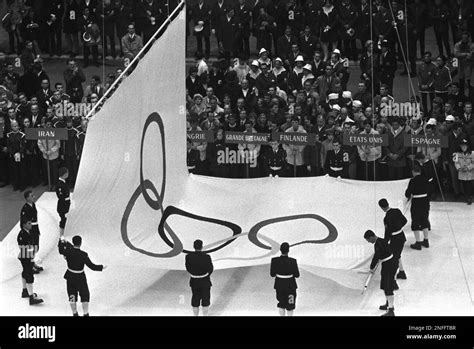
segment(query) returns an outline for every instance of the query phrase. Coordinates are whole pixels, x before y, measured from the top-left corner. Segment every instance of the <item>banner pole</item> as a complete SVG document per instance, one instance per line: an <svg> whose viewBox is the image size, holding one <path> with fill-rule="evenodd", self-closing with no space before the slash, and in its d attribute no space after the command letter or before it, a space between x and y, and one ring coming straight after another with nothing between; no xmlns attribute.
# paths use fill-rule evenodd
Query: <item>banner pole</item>
<svg viewBox="0 0 474 349"><path fill-rule="evenodd" d="M49 146L48 139L46 139L46 143L47 167L48 185L48 191L51 191L51 185L50 170L50 166L49 153L48 155L49 150Z"/></svg>

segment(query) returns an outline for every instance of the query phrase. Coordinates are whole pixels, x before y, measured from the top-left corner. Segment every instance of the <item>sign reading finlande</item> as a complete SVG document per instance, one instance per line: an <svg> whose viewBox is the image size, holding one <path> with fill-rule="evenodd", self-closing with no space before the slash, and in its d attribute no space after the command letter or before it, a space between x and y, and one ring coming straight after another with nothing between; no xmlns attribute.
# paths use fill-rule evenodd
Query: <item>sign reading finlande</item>
<svg viewBox="0 0 474 349"><path fill-rule="evenodd" d="M280 132L278 133L273 133L272 139L276 140L280 143L284 144L297 145L314 145L316 142L316 134L312 133L308 133L286 132Z"/></svg>
<svg viewBox="0 0 474 349"><path fill-rule="evenodd" d="M26 134L26 139L31 140L45 139L48 140L68 140L68 133L66 128L28 128L24 130Z"/></svg>
<svg viewBox="0 0 474 349"><path fill-rule="evenodd" d="M430 147L437 148L448 148L448 138L445 136L433 136L429 137L424 135L412 135L406 134L404 140L404 145L407 147L421 147L426 148Z"/></svg>
<svg viewBox="0 0 474 349"><path fill-rule="evenodd" d="M225 132L225 142L232 144L244 143L253 144L268 144L271 135L264 133L258 133L236 132Z"/></svg>
<svg viewBox="0 0 474 349"><path fill-rule="evenodd" d="M196 142L209 143L213 143L214 141L214 133L211 131L197 131L190 130L192 131L187 131L187 137L191 140Z"/></svg>
<svg viewBox="0 0 474 349"><path fill-rule="evenodd" d="M388 146L388 135L384 134L383 135L371 134L347 134L345 133L343 137L343 144L353 146Z"/></svg>

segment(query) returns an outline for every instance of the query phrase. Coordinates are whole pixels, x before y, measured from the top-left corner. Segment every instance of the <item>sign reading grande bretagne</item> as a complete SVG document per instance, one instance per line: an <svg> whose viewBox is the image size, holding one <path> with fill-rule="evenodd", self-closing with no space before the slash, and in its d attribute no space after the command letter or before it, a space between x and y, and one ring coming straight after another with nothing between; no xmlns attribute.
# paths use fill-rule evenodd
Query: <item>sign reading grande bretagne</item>
<svg viewBox="0 0 474 349"><path fill-rule="evenodd" d="M225 132L225 142L231 144L247 143L250 144L268 144L270 139L270 135L265 133L257 133L237 132Z"/></svg>
<svg viewBox="0 0 474 349"><path fill-rule="evenodd" d="M209 143L213 143L214 141L214 132L212 131L187 131L187 137L192 141L196 142Z"/></svg>
<svg viewBox="0 0 474 349"><path fill-rule="evenodd" d="M286 132L280 132L278 133L273 133L272 139L276 140L280 143L284 144L297 145L314 145L316 142L316 133L308 133Z"/></svg>
<svg viewBox="0 0 474 349"><path fill-rule="evenodd" d="M383 135L367 134L347 134L345 133L343 137L343 144L353 146L388 146L388 135L384 134Z"/></svg>
<svg viewBox="0 0 474 349"><path fill-rule="evenodd" d="M407 147L419 147L448 148L448 138L445 136L430 136L430 137L422 135L410 135L406 134L404 140L404 145Z"/></svg>
<svg viewBox="0 0 474 349"><path fill-rule="evenodd" d="M68 140L68 133L66 128L28 128L24 130L26 134L26 139L31 140L45 139L50 140Z"/></svg>

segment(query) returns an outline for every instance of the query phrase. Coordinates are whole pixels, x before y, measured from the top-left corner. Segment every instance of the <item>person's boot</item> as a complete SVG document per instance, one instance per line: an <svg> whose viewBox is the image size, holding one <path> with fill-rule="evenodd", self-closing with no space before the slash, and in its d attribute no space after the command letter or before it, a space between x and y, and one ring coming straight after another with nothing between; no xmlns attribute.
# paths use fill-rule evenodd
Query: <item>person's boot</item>
<svg viewBox="0 0 474 349"><path fill-rule="evenodd" d="M421 245L426 248L429 248L429 241L428 239L424 239L422 243L421 241Z"/></svg>
<svg viewBox="0 0 474 349"><path fill-rule="evenodd" d="M89 313L86 313L82 316L86 317L89 317Z"/></svg>
<svg viewBox="0 0 474 349"><path fill-rule="evenodd" d="M395 308L388 308L387 312L380 316L385 317L393 317L395 316L394 309Z"/></svg>
<svg viewBox="0 0 474 349"><path fill-rule="evenodd" d="M73 317L79 317L79 316L78 312L74 312L76 313L73 313Z"/></svg>
<svg viewBox="0 0 474 349"><path fill-rule="evenodd" d="M388 302L387 302L383 305L379 306L379 309L382 310L387 310L388 308Z"/></svg>
<svg viewBox="0 0 474 349"><path fill-rule="evenodd" d="M21 297L24 298L28 298L29 296L29 295L26 288L25 287L22 291Z"/></svg>
<svg viewBox="0 0 474 349"><path fill-rule="evenodd" d="M399 287L397 283L395 282L397 281L394 281L394 285L393 289L395 290L399 290Z"/></svg>
<svg viewBox="0 0 474 349"><path fill-rule="evenodd" d="M34 294L30 296L29 303L31 305L35 305L40 304L44 302L43 299L37 298L37 296L38 295Z"/></svg>
<svg viewBox="0 0 474 349"><path fill-rule="evenodd" d="M407 278L405 271L399 271L396 277L398 278L396 279L401 279L406 280Z"/></svg>
<svg viewBox="0 0 474 349"><path fill-rule="evenodd" d="M415 243L410 245L411 248L417 250L421 250L422 248L421 242L417 242L419 241L415 242Z"/></svg>
<svg viewBox="0 0 474 349"><path fill-rule="evenodd" d="M468 197L467 201L467 205L472 205L472 197Z"/></svg>

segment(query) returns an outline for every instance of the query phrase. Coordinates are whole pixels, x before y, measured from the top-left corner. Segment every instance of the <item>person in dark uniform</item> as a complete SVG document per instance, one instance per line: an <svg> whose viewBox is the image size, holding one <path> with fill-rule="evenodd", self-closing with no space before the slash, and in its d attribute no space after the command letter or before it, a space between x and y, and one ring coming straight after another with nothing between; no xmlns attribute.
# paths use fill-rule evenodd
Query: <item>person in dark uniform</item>
<svg viewBox="0 0 474 349"><path fill-rule="evenodd" d="M67 291L70 304L73 314L73 316L78 316L77 307L76 303L78 299L78 294L80 295L84 316L89 316L89 310L90 294L84 269L84 265L95 271L102 271L108 267L105 265L97 265L92 262L86 252L81 250L82 239L79 235L72 238L72 244L66 240L61 236L58 245L59 254L63 255L67 262L67 270L63 278L67 280Z"/></svg>
<svg viewBox="0 0 474 349"><path fill-rule="evenodd" d="M413 177L410 181L405 193L406 198L412 201L410 210L412 219L411 228L414 233L416 240L414 244L410 245L410 247L417 250L421 250L422 246L428 248L429 246L429 241L428 237L430 224L429 221L429 216L430 204L428 194L428 180L422 173L422 169L418 162L415 162L412 169ZM423 231L424 236L424 240L421 240L421 231Z"/></svg>
<svg viewBox="0 0 474 349"><path fill-rule="evenodd" d="M428 181L428 197L431 199L435 193L436 183L435 176L436 178L436 170L434 161L427 159L423 153L422 152L418 152L415 156L415 160L418 162L422 169L422 173L426 178Z"/></svg>
<svg viewBox="0 0 474 349"><path fill-rule="evenodd" d="M9 154L10 160L9 164L10 172L10 179L13 185L14 191L20 190L21 192L24 188L23 167L24 160L25 134L19 130L19 125L17 121L11 122L11 127L12 131L8 132L6 136L7 149Z"/></svg>
<svg viewBox="0 0 474 349"><path fill-rule="evenodd" d="M60 217L60 221L59 225L60 229L60 236L63 236L66 223L67 220L66 215L69 211L70 205L70 192L69 187L66 182L69 174L67 168L61 167L58 172L59 172L59 178L56 187L56 194L58 198L57 211Z"/></svg>
<svg viewBox="0 0 474 349"><path fill-rule="evenodd" d="M35 204L36 198L31 190L24 191L24 197L26 202L22 208L20 215L20 220L27 220L31 221L32 227L30 233L32 242L37 252L39 249L39 245L40 233L37 215L38 215L37 210ZM33 268L33 272L36 274L44 270L43 267L39 266L38 264L34 263Z"/></svg>
<svg viewBox="0 0 474 349"><path fill-rule="evenodd" d="M202 252L203 244L202 240L195 240L193 244L195 251L186 255L185 264L186 269L190 275L190 285L192 292L191 304L193 309L194 316L199 316L199 307L202 306L202 314L207 317L210 304L210 291L212 284L210 278L210 276L214 270L211 258L208 254Z"/></svg>
<svg viewBox="0 0 474 349"><path fill-rule="evenodd" d="M273 177L277 177L281 176L284 172L286 163L286 156L287 156L286 152L280 145L277 140L270 140L271 149L268 149L267 153L265 157L268 176Z"/></svg>
<svg viewBox="0 0 474 349"><path fill-rule="evenodd" d="M390 246L386 240L380 238L371 230L367 230L364 234L364 239L368 242L374 245L374 254L370 266L370 272L374 274L377 263L381 262L381 280L380 287L384 292L388 309L382 316L395 316L394 309L394 297L395 275L397 267L397 261L394 257ZM382 309L384 305L379 308Z"/></svg>
<svg viewBox="0 0 474 349"><path fill-rule="evenodd" d="M391 52L389 43L387 40L383 40L381 46L382 47L381 52L379 56L380 62L380 70L379 74L380 78L380 82L387 85L390 93L393 93L393 86L395 73L397 69L397 63L396 56Z"/></svg>
<svg viewBox="0 0 474 349"><path fill-rule="evenodd" d="M380 199L378 203L381 208L386 214L384 218L385 233L384 236L385 241L388 242L392 250L394 257L397 261L396 267L399 271L395 278L399 279L406 279L406 274L403 267L401 256L406 239L406 237L402 229L408 221L399 209L391 208L390 207L386 199ZM380 306L379 310L387 310L388 306L388 302L384 305ZM394 280L394 290L398 290L399 288L398 284Z"/></svg>
<svg viewBox="0 0 474 349"><path fill-rule="evenodd" d="M195 174L199 173L201 161L200 160L200 151L192 147L193 145L190 139L188 137L187 142L187 166L189 173Z"/></svg>
<svg viewBox="0 0 474 349"><path fill-rule="evenodd" d="M34 265L33 260L35 256L36 250L33 242L31 233L32 225L31 219L26 218L21 220L21 230L17 237L17 241L20 251L18 257L22 266L22 281L23 287L21 297L24 298L29 298L29 304L32 305L43 303L43 300L37 297L37 294L33 292L34 275L33 268Z"/></svg>
<svg viewBox="0 0 474 349"><path fill-rule="evenodd" d="M285 242L280 245L281 256L272 258L270 272L271 277L275 277L274 289L276 290L277 306L279 310L280 316L293 316L293 312L296 304L296 293L297 285L296 280L300 275L296 259L288 257L289 249L289 244Z"/></svg>
<svg viewBox="0 0 474 349"><path fill-rule="evenodd" d="M347 166L345 161L344 163L344 153L341 149L341 143L336 136L333 141L333 145L334 149L328 150L325 163L325 171L332 177L338 177L347 178Z"/></svg>

